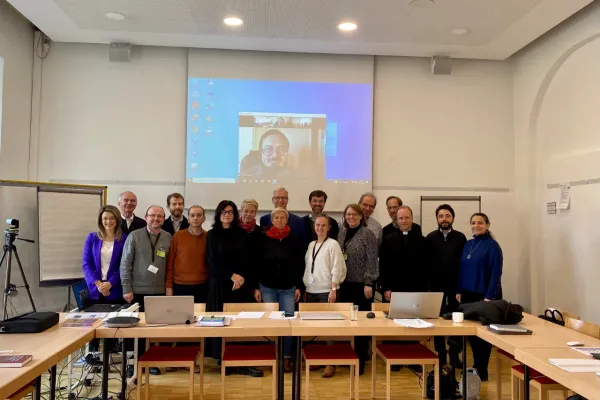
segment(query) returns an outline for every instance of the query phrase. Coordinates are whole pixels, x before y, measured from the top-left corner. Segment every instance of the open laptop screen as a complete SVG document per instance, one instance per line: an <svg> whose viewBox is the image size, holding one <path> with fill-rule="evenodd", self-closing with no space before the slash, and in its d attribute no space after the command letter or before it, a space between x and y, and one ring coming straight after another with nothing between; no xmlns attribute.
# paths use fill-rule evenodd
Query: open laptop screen
<svg viewBox="0 0 600 400"><path fill-rule="evenodd" d="M78 308L81 310L85 309L90 303L90 294L88 289L85 280L83 280L71 286L73 291L73 292Z"/></svg>

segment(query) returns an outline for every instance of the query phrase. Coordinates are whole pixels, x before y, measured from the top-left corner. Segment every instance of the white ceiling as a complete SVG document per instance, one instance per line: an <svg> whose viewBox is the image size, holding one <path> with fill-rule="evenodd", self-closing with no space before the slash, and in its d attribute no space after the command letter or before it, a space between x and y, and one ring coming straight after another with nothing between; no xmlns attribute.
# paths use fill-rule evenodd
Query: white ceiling
<svg viewBox="0 0 600 400"><path fill-rule="evenodd" d="M429 6L417 7L409 4L412 0L7 0L54 41L99 43L124 42L140 45L304 52L416 56L447 55L458 58L505 59L594 0L434 0ZM340 33L335 26L347 19L359 24L357 32ZM246 22L240 27L227 27L221 22L225 16L238 16ZM128 17L122 21L111 21L104 16L105 12L120 12ZM449 30L459 27L469 28L470 33L462 36L453 35ZM427 4L432 0L418 0L418 4Z"/></svg>

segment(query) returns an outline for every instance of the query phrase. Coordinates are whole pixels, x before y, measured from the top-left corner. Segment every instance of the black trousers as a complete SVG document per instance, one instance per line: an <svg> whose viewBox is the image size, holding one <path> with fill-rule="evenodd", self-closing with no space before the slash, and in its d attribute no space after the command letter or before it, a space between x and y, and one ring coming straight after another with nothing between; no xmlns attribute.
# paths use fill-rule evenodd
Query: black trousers
<svg viewBox="0 0 600 400"><path fill-rule="evenodd" d="M434 336L434 347L439 356L440 366L446 365L448 353L449 353L451 358L458 359L459 354L462 349L462 345L459 340L453 340L452 338L440 336ZM455 294L444 294L440 315L457 311L459 303L457 302ZM446 340L448 340L449 352L446 347Z"/></svg>
<svg viewBox="0 0 600 400"><path fill-rule="evenodd" d="M90 305L97 304L124 304L125 302L123 298L115 300L109 300L100 293L98 299L90 301ZM89 349L91 352L95 352L99 351L99 347L100 339L92 339L89 344ZM118 340L114 339L106 339L105 344L111 351L117 346Z"/></svg>
<svg viewBox="0 0 600 400"><path fill-rule="evenodd" d="M469 342L473 352L474 362L474 366L477 370L480 376L487 378L488 374L488 365L492 349L492 345L484 340L476 336L469 336ZM476 293L467 292L462 294L461 303L471 303L480 301L484 299L484 295Z"/></svg>
<svg viewBox="0 0 600 400"><path fill-rule="evenodd" d="M345 282L341 284L339 292L339 302L344 303L352 303L359 306L359 311L371 311L371 305L373 301L373 296L370 300L366 298L364 292L365 284L361 282ZM355 339L355 350L363 367L367 359L368 353L369 336L357 336ZM373 289L373 294L376 292Z"/></svg>
<svg viewBox="0 0 600 400"><path fill-rule="evenodd" d="M188 285L173 283L173 294L176 296L194 296L194 303L205 303L207 302L209 286L207 282L199 284Z"/></svg>

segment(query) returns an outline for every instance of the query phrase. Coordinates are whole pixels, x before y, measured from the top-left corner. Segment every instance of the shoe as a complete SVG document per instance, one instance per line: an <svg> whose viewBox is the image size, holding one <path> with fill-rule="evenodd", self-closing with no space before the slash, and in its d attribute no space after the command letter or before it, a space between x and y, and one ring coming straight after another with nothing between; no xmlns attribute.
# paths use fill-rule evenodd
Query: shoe
<svg viewBox="0 0 600 400"><path fill-rule="evenodd" d="M133 376L134 370L134 366L132 365L128 365L126 370L126 374L127 378L132 378Z"/></svg>
<svg viewBox="0 0 600 400"><path fill-rule="evenodd" d="M160 369L155 367L151 367L149 370L149 374L152 375L161 375L161 373Z"/></svg>
<svg viewBox="0 0 600 400"><path fill-rule="evenodd" d="M423 369L421 365L412 365L408 366L408 368L415 373L421 374L423 371Z"/></svg>
<svg viewBox="0 0 600 400"><path fill-rule="evenodd" d="M309 370L312 371L316 371L321 369L323 367L319 365L313 365L309 367Z"/></svg>
<svg viewBox="0 0 600 400"><path fill-rule="evenodd" d="M322 375L323 378L330 378L334 376L335 375L336 367L334 366L326 366L326 367Z"/></svg>
<svg viewBox="0 0 600 400"><path fill-rule="evenodd" d="M365 361L361 360L359 360L359 374L360 376L364 375L365 369Z"/></svg>
<svg viewBox="0 0 600 400"><path fill-rule="evenodd" d="M238 368L237 369L237 374L246 375L253 377L262 377L264 376L264 372L255 367L240 367Z"/></svg>
<svg viewBox="0 0 600 400"><path fill-rule="evenodd" d="M392 365L391 367L391 371L394 372L398 372L402 369L402 365Z"/></svg>
<svg viewBox="0 0 600 400"><path fill-rule="evenodd" d="M291 373L293 370L293 366L290 358L285 358L284 361L284 372L287 373Z"/></svg>
<svg viewBox="0 0 600 400"><path fill-rule="evenodd" d="M169 373L170 372L175 372L179 370L179 368L177 367L167 367L165 371L165 372Z"/></svg>
<svg viewBox="0 0 600 400"><path fill-rule="evenodd" d="M488 380L488 374L487 367L485 370L481 369L482 370L477 369L474 367L476 370L479 377L482 382L487 382Z"/></svg>

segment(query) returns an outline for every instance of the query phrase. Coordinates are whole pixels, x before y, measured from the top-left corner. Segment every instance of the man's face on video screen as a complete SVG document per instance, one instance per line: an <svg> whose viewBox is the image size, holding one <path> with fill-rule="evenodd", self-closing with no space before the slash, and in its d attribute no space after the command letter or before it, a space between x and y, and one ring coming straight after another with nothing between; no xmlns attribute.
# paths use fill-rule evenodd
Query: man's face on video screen
<svg viewBox="0 0 600 400"><path fill-rule="evenodd" d="M263 140L261 151L261 159L263 164L267 167L281 167L285 166L289 149L286 139L279 135L271 135Z"/></svg>

